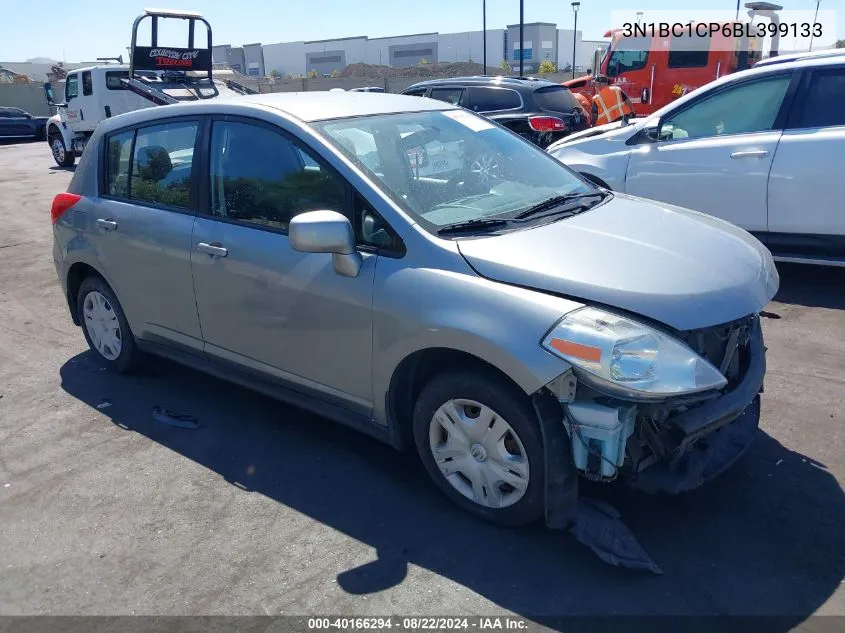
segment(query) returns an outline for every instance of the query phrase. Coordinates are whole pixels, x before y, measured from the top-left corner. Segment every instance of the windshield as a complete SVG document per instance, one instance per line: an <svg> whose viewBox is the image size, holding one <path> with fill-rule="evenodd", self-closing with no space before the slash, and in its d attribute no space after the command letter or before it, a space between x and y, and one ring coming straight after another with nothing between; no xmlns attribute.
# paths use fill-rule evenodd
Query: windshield
<svg viewBox="0 0 845 633"><path fill-rule="evenodd" d="M459 109L453 110L383 115L328 121L315 124L316 129L378 182L389 195L427 229L435 231L444 226L486 218L510 218L550 198L594 191L571 171L538 147L472 113Z"/></svg>

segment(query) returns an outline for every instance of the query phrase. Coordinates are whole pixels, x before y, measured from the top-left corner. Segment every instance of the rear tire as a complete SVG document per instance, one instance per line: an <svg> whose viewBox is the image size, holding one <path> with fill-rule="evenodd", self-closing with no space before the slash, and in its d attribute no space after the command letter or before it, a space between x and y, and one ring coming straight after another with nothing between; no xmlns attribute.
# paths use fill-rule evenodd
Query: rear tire
<svg viewBox="0 0 845 633"><path fill-rule="evenodd" d="M545 461L542 438L536 414L527 396L517 387L495 372L476 369L447 372L432 379L423 389L416 402L413 421L414 438L420 457L429 475L444 494L469 512L494 523L511 526L530 524L538 520L544 513Z"/></svg>
<svg viewBox="0 0 845 633"><path fill-rule="evenodd" d="M82 281L77 297L77 306L78 316L87 342L100 361L109 369L117 373L128 373L137 367L141 354L137 347L133 334L120 304L113 291L101 277L89 276Z"/></svg>
<svg viewBox="0 0 845 633"><path fill-rule="evenodd" d="M54 160L59 167L72 167L75 161L75 157L73 153L67 149L61 134L57 133L48 135L48 140Z"/></svg>

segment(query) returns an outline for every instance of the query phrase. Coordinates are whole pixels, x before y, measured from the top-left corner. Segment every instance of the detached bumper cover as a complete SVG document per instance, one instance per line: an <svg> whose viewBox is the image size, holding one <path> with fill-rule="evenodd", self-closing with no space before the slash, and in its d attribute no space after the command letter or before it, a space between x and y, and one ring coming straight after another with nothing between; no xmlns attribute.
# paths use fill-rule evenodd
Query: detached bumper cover
<svg viewBox="0 0 845 633"><path fill-rule="evenodd" d="M758 320L750 336L748 366L743 379L733 390L718 398L670 418L669 422L682 433L682 439L675 452L679 457L669 461L656 464L628 480L629 486L645 492L666 492L673 494L694 489L720 474L735 462L750 446L758 430L760 414L760 398L766 367L761 327ZM706 446L701 446L698 441L706 438Z"/></svg>

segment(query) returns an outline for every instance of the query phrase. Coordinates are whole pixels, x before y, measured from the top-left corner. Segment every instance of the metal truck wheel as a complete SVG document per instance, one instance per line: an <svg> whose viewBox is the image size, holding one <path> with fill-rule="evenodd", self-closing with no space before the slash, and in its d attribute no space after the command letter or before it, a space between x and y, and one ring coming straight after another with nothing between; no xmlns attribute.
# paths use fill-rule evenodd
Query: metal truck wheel
<svg viewBox="0 0 845 633"><path fill-rule="evenodd" d="M528 524L536 520L543 514L544 459L541 435L535 413L526 395L508 381L492 372L466 370L443 375L434 379L422 390L415 407L414 432L417 449L429 474L441 490L455 502L471 512L493 522L508 525Z"/></svg>
<svg viewBox="0 0 845 633"><path fill-rule="evenodd" d="M75 156L65 146L63 139L60 134L53 133L49 138L50 148L54 159L57 165L61 167L69 167L73 165L75 161Z"/></svg>

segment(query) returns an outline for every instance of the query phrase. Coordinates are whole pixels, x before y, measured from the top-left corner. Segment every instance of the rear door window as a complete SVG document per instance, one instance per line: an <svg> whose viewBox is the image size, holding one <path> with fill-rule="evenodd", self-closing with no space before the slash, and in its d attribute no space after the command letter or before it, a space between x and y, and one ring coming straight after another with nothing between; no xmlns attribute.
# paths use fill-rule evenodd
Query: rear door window
<svg viewBox="0 0 845 633"><path fill-rule="evenodd" d="M189 208L194 148L197 134L198 123L194 121L179 121L137 129L132 160L129 196L132 200L148 202L181 208Z"/></svg>
<svg viewBox="0 0 845 633"><path fill-rule="evenodd" d="M578 103L571 91L562 86L551 86L538 89L534 93L534 97L538 107L543 110L548 111L567 113L571 112L579 107Z"/></svg>
<svg viewBox="0 0 845 633"><path fill-rule="evenodd" d="M431 98L443 101L455 105L459 105L461 101L464 92L462 88L432 88L430 96Z"/></svg>
<svg viewBox="0 0 845 633"><path fill-rule="evenodd" d="M517 92L513 90L504 88L482 87L469 87L469 105L472 110L478 112L491 112L505 110L517 109L522 106L522 102L521 98Z"/></svg>
<svg viewBox="0 0 845 633"><path fill-rule="evenodd" d="M796 123L790 127L804 128L811 128L841 126L845 126L845 68L833 68L835 69L813 71Z"/></svg>

